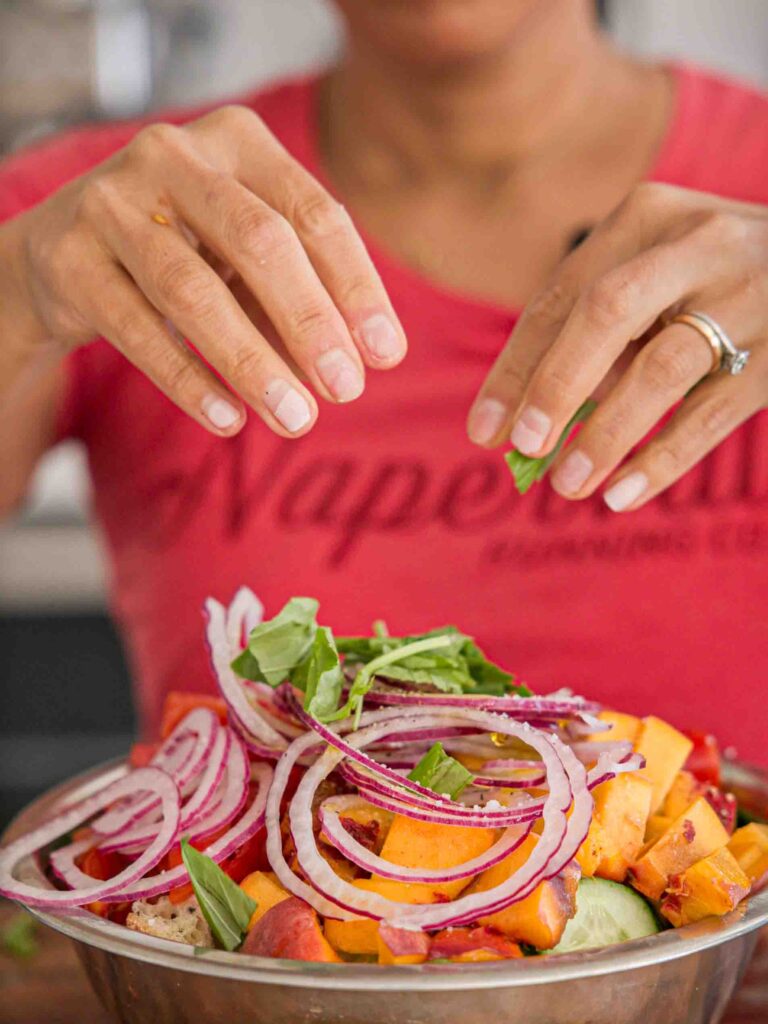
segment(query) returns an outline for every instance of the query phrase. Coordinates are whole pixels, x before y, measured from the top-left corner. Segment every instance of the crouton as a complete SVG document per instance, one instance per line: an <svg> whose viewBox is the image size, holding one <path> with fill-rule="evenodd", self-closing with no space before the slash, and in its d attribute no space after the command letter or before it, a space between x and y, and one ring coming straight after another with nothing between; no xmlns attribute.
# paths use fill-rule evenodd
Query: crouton
<svg viewBox="0 0 768 1024"><path fill-rule="evenodd" d="M211 933L194 896L181 903L175 904L165 895L153 902L140 900L134 902L126 921L126 927L144 934L197 946L210 947L214 945Z"/></svg>

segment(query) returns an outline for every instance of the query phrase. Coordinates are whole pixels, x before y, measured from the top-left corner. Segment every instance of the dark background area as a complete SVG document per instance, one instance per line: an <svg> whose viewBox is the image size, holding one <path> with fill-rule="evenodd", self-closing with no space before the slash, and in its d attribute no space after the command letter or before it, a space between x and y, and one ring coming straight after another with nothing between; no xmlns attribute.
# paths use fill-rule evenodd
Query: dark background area
<svg viewBox="0 0 768 1024"><path fill-rule="evenodd" d="M103 614L70 615L4 615L0 620L0 829L16 811L47 787L101 761L108 760L127 750L135 731L129 679L118 638L108 617Z"/></svg>

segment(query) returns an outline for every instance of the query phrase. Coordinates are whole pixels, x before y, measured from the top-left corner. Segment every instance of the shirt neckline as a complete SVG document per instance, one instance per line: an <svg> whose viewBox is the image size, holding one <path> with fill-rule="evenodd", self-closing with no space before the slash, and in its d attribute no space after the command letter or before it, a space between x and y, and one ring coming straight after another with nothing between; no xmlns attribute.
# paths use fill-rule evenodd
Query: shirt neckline
<svg viewBox="0 0 768 1024"><path fill-rule="evenodd" d="M427 292L439 301L481 318L514 322L522 312L522 307L497 302L434 281L406 263L383 246L359 224L358 230L375 264L388 280L422 297ZM691 87L694 77L690 68L682 63L664 64L673 81L672 109L666 129L643 181L660 181L672 179L688 144ZM319 74L306 79L301 90L300 131L301 159L305 167L326 188L335 195L335 186L326 171L319 146L319 115L320 87L324 76Z"/></svg>

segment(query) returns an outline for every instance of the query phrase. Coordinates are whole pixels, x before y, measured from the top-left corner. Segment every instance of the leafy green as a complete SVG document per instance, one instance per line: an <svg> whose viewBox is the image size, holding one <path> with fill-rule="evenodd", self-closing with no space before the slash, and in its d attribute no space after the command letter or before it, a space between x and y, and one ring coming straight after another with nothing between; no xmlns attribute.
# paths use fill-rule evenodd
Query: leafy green
<svg viewBox="0 0 768 1024"><path fill-rule="evenodd" d="M19 959L27 959L33 956L39 948L36 936L38 925L37 921L25 910L14 914L0 933L0 947L10 955Z"/></svg>
<svg viewBox="0 0 768 1024"><path fill-rule="evenodd" d="M512 675L490 661L471 638L454 627L448 626L419 635L400 638L388 636L358 637L337 637L338 650L351 662L367 663L383 654L426 639L444 637L448 642L438 649L402 657L396 662L381 667L377 674L391 680L431 686L444 693L482 693L502 696L511 692L528 697L531 692L526 687L514 684Z"/></svg>
<svg viewBox="0 0 768 1024"><path fill-rule="evenodd" d="M520 494L525 494L534 483L541 480L564 445L574 427L588 418L597 406L593 400L586 400L575 413L566 426L553 450L547 455L540 458L529 457L516 450L509 451L505 455L505 460L514 478L517 489Z"/></svg>
<svg viewBox="0 0 768 1024"><path fill-rule="evenodd" d="M318 627L307 664L303 688L305 692L304 709L319 720L324 721L335 712L338 706L344 680L340 659L331 630L327 627Z"/></svg>
<svg viewBox="0 0 768 1024"><path fill-rule="evenodd" d="M362 710L364 696L372 687L375 676L381 670L412 656L448 647L452 642L451 637L444 635L433 635L393 648L381 654L364 664L355 677L349 692L347 703L328 720L337 720L354 713L358 723Z"/></svg>
<svg viewBox="0 0 768 1024"><path fill-rule="evenodd" d="M181 855L202 913L210 928L213 936L219 946L228 951L236 950L244 939L249 921L257 906L256 902L250 897L209 857L196 850L185 835L181 841Z"/></svg>
<svg viewBox="0 0 768 1024"><path fill-rule="evenodd" d="M422 758L409 774L408 779L430 789L434 792L456 799L466 786L473 781L473 775L458 761L445 753L442 743L436 742Z"/></svg>
<svg viewBox="0 0 768 1024"><path fill-rule="evenodd" d="M240 677L263 682L275 687L286 680L308 655L312 647L317 629L316 615L319 605L314 598L294 597L288 601L281 611L275 617L256 626L250 634L247 647L232 663L232 668Z"/></svg>
<svg viewBox="0 0 768 1024"><path fill-rule="evenodd" d="M249 635L247 647L232 661L232 668L240 677L276 686L287 679L305 694L304 708L320 721L332 722L353 714L360 716L365 695L371 689L375 675L397 682L424 686L440 692L455 694L468 693L503 695L513 692L529 696L530 691L513 683L513 676L488 660L473 639L451 625L413 636L391 637L382 619L373 623L373 636L334 637L330 629L317 625L318 602L312 598L292 598L274 618L258 625ZM346 704L338 707L345 680L344 665L358 668Z"/></svg>

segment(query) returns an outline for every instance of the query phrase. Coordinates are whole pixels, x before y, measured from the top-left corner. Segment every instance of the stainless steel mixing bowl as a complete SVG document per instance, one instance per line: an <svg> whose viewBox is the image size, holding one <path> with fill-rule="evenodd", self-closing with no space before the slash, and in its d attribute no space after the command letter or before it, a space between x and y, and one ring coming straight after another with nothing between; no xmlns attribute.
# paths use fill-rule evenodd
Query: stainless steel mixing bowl
<svg viewBox="0 0 768 1024"><path fill-rule="evenodd" d="M191 947L146 937L82 912L66 914L33 911L42 922L70 937L101 1002L124 1024L352 1024L609 1024L716 1024L749 961L761 926L768 924L768 891L752 898L726 918L710 920L641 940L587 953L482 964L391 967L357 964L334 965L259 958L216 951L197 952ZM60 786L31 804L10 827L6 840L32 827L63 805L86 796L104 783L103 766ZM739 765L729 767L729 783L768 804L768 777ZM125 770L118 763L105 769L113 777Z"/></svg>

